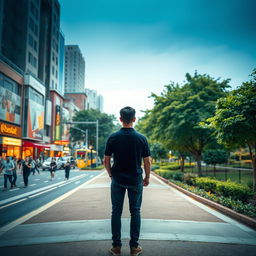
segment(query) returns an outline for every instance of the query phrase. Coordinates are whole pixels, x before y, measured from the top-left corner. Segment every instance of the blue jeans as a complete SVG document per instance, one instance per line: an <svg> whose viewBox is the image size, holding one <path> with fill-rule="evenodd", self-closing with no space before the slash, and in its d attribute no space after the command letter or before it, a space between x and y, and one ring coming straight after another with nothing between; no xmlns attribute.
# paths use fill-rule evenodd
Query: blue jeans
<svg viewBox="0 0 256 256"><path fill-rule="evenodd" d="M129 208L131 216L130 227L130 247L137 247L140 233L141 220L140 211L142 200L142 196L143 186L142 182L135 186L124 186L119 184L112 178L111 189L112 211L111 223L112 233L113 247L122 246L121 239L121 217L123 209L123 205L126 189L128 192L129 204Z"/></svg>

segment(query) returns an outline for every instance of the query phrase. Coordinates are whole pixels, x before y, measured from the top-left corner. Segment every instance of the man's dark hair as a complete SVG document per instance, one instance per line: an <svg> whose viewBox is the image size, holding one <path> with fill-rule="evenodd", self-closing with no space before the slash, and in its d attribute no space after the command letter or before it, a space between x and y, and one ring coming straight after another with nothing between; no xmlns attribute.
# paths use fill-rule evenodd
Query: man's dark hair
<svg viewBox="0 0 256 256"><path fill-rule="evenodd" d="M120 111L120 115L123 122L128 124L129 122L130 124L135 116L136 110L131 107L128 106L123 108Z"/></svg>

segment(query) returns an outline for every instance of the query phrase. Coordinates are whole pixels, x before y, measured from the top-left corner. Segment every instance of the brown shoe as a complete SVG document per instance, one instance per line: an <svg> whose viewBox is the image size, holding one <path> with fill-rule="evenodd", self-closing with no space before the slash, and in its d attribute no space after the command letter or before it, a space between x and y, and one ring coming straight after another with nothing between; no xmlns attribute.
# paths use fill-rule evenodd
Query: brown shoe
<svg viewBox="0 0 256 256"><path fill-rule="evenodd" d="M110 255L115 256L120 256L121 254L121 247L113 247L109 250L110 254Z"/></svg>
<svg viewBox="0 0 256 256"><path fill-rule="evenodd" d="M143 251L142 247L138 246L137 248L133 247L132 247L130 252L132 253L129 255L134 256L136 256L141 255Z"/></svg>

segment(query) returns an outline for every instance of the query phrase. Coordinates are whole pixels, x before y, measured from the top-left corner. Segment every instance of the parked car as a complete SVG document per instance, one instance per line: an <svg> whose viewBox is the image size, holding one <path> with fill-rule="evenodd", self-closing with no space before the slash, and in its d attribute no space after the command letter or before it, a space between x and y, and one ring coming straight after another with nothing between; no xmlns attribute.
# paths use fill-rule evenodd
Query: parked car
<svg viewBox="0 0 256 256"><path fill-rule="evenodd" d="M50 169L50 165L52 158L53 157L51 157L47 158L43 163L41 167L43 169L41 170L46 170ZM62 157L55 157L56 159L57 166L57 170L60 169L62 169L64 165L63 166L64 162Z"/></svg>

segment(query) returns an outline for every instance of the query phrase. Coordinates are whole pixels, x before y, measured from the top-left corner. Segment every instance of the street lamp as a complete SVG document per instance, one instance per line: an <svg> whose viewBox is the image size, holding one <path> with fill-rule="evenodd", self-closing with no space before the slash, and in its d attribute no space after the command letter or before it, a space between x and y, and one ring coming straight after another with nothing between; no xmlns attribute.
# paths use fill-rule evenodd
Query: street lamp
<svg viewBox="0 0 256 256"><path fill-rule="evenodd" d="M91 145L90 144L89 148L91 152L90 151L91 155L91 165L90 165L92 169L92 158L93 160L92 154L93 146Z"/></svg>

